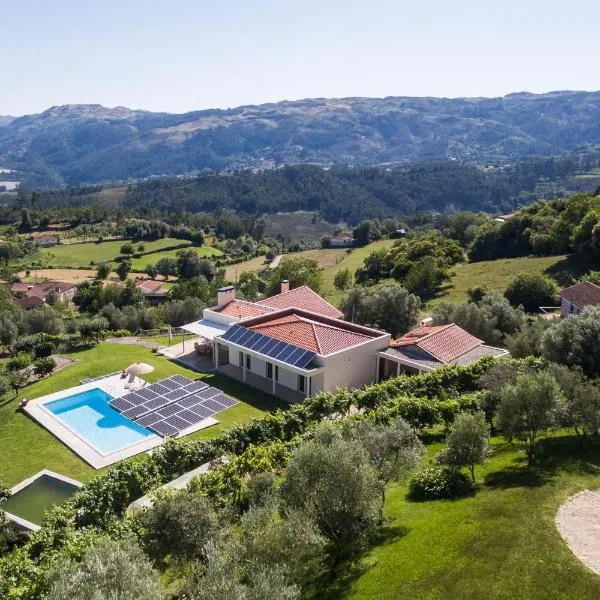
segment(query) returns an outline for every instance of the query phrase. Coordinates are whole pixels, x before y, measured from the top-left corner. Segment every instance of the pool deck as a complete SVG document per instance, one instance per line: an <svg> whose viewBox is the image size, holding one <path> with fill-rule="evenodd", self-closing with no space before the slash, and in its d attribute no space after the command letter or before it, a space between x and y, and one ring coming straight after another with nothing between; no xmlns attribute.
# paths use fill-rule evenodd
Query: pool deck
<svg viewBox="0 0 600 600"><path fill-rule="evenodd" d="M34 475L22 481L9 490L11 496L24 489L42 476L48 476L63 481L72 485L80 489L84 485L76 480L50 470L44 469ZM21 529L34 532L40 530L40 526L32 522L17 516L9 512L5 512L6 517Z"/></svg>
<svg viewBox="0 0 600 600"><path fill-rule="evenodd" d="M147 452L161 445L165 439L155 434L143 440L108 454L103 453L77 432L62 421L46 408L45 404L96 388L100 389L113 398L117 398L143 386L146 382L137 376L131 385L127 379L122 379L120 373L112 375L31 400L21 409L29 416L49 431L87 463L95 469L99 469L144 452ZM179 433L176 437L182 437L217 424L219 420L209 417Z"/></svg>
<svg viewBox="0 0 600 600"><path fill-rule="evenodd" d="M47 403L93 389L99 388L114 398L119 397L131 391L126 379L121 379L120 375L114 375L100 380L94 381L28 401L23 411L53 434L63 443L94 468L99 469L159 446L164 441L160 436L154 435L137 443L108 454L103 454L75 431L66 425L43 406ZM136 377L135 385L139 386L143 381Z"/></svg>

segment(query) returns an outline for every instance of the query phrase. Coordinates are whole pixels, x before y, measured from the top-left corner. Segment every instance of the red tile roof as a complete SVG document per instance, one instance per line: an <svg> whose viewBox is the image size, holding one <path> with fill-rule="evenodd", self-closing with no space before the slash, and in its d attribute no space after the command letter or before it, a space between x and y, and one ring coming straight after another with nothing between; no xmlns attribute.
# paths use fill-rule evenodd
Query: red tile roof
<svg viewBox="0 0 600 600"><path fill-rule="evenodd" d="M587 306L593 306L600 305L600 287L590 282L585 281L566 288L559 292L560 297L574 304L579 308L582 309Z"/></svg>
<svg viewBox="0 0 600 600"><path fill-rule="evenodd" d="M321 355L329 355L373 339L373 336L317 321L297 314L290 314L280 317L274 315L273 319L253 325L249 325L249 328L269 337L298 346Z"/></svg>
<svg viewBox="0 0 600 600"><path fill-rule="evenodd" d="M391 343L392 347L400 348L410 346L415 346L426 352L441 362L446 363L453 361L464 354L483 344L483 341L473 336L455 324L437 326L419 327Z"/></svg>
<svg viewBox="0 0 600 600"><path fill-rule="evenodd" d="M257 303L254 303L243 300L235 299L220 307L213 309L216 312L241 319L251 317L258 316L272 312L274 312L274 310L266 306L262 306Z"/></svg>
<svg viewBox="0 0 600 600"><path fill-rule="evenodd" d="M163 282L159 281L149 280L136 281L136 286L140 288L144 293L154 294L158 292L163 286Z"/></svg>
<svg viewBox="0 0 600 600"><path fill-rule="evenodd" d="M344 314L326 301L309 287L304 285L265 299L258 302L257 304L270 307L277 310L288 308L298 308L333 318L340 319Z"/></svg>
<svg viewBox="0 0 600 600"><path fill-rule="evenodd" d="M43 299L39 297L35 296L30 296L23 298L13 298L14 302L20 305L24 309L29 309L43 304Z"/></svg>

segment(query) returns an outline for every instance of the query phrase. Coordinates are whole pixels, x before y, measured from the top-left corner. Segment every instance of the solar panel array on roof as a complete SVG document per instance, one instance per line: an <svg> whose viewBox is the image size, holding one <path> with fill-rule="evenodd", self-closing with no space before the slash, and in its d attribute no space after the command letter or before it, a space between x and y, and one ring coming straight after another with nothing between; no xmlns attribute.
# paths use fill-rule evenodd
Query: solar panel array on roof
<svg viewBox="0 0 600 600"><path fill-rule="evenodd" d="M132 392L108 402L111 406L128 418L162 436L173 436L193 426L207 418L236 404L236 402L227 396L219 389L212 387L201 381L195 381L179 374Z"/></svg>
<svg viewBox="0 0 600 600"><path fill-rule="evenodd" d="M316 355L315 353L285 342L280 341L239 325L232 325L220 338L234 343L249 350L253 350L262 354L290 365L305 369Z"/></svg>

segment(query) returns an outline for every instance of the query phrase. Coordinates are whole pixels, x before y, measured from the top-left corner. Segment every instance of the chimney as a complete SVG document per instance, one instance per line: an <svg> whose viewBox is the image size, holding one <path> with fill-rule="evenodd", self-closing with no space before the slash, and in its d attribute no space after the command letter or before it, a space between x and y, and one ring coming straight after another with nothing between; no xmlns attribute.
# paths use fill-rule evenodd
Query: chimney
<svg viewBox="0 0 600 600"><path fill-rule="evenodd" d="M432 317L426 317L420 322L420 326L423 327L430 327L433 325L433 321Z"/></svg>
<svg viewBox="0 0 600 600"><path fill-rule="evenodd" d="M217 308L221 308L223 306L227 304L236 298L235 286L231 285L217 289Z"/></svg>
<svg viewBox="0 0 600 600"><path fill-rule="evenodd" d="M289 280L286 279L281 281L281 286L280 293L284 293L289 291L290 287L289 286Z"/></svg>

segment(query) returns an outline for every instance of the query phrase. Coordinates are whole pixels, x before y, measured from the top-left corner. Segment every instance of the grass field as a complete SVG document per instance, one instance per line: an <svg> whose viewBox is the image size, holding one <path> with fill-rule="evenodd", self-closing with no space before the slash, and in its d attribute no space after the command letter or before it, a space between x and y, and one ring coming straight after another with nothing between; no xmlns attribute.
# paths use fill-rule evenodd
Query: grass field
<svg viewBox="0 0 600 600"><path fill-rule="evenodd" d="M18 402L10 392L0 402L0 485L9 487L44 468L50 469L86 482L96 472L45 429L17 410ZM81 378L98 376L122 369L134 362L148 362L156 369L144 378L152 382L173 374L180 373L196 379L199 374L172 363L165 358L139 346L103 343L95 347L67 354L76 362L51 376L28 386L20 392L20 397L33 398L78 385ZM211 437L217 435L224 429L244 422L265 412L285 405L271 397L223 376L206 374L206 380L237 399L240 403L218 415L219 425L197 433L193 437Z"/></svg>
<svg viewBox="0 0 600 600"><path fill-rule="evenodd" d="M128 242L124 240L112 240L99 243L92 242L60 245L50 248L41 249L39 252L48 266L81 267L86 268L92 263L112 261L119 257L121 246ZM166 238L147 242L132 242L136 248L140 243L144 244L144 254L139 258L133 258L132 267L142 269L149 263L155 263L164 256L174 256L179 249L193 246L190 241L172 238ZM193 247L201 256L214 255L221 255L220 251L213 247Z"/></svg>
<svg viewBox="0 0 600 600"><path fill-rule="evenodd" d="M503 292L512 278L519 273L539 273L551 276L561 285L569 284L572 277L577 275L570 259L564 255L547 257L527 257L460 264L453 268L454 274L449 285L445 287L440 295L428 304L434 305L442 300L453 302L459 302L467 300L467 289L479 285L485 285L491 290L497 290Z"/></svg>
<svg viewBox="0 0 600 600"><path fill-rule="evenodd" d="M564 434L541 441L539 464L528 471L523 455L512 445L497 438L492 441L494 454L484 468L478 467L479 489L475 496L453 501L410 502L406 497L406 485L396 485L391 488L386 503L387 526L358 562L341 565L337 568L338 577L318 593L319 600L386 600L409 599L446 600L546 600L595 599L600 597L600 577L587 570L572 554L556 530L554 518L560 504L570 495L580 490L600 488L600 445L595 441L582 450L573 438ZM439 449L441 436L428 445L431 458Z"/></svg>
<svg viewBox="0 0 600 600"><path fill-rule="evenodd" d="M156 264L162 257L176 258L176 254L182 248L166 250L143 255L132 259L132 270L143 271L148 264ZM223 254L222 251L212 247L206 246L198 247L193 245L193 249L202 257L215 256L219 256Z"/></svg>
<svg viewBox="0 0 600 600"><path fill-rule="evenodd" d="M349 253L344 249L344 258L335 264L324 269L323 276L323 284L321 289L321 293L328 301L337 306L341 301L345 294L344 292L339 292L334 285L334 279L337 272L342 269L349 268L353 275L356 270L362 266L366 257L376 250L383 248L389 248L394 245L395 240L382 240L372 243L364 247L353 249ZM323 252L336 252L337 249L323 250Z"/></svg>
<svg viewBox="0 0 600 600"><path fill-rule="evenodd" d="M263 270L268 266L268 262L264 256L259 256L237 264L230 265L225 267L225 278L229 281L237 282L241 274L245 272L259 272Z"/></svg>

